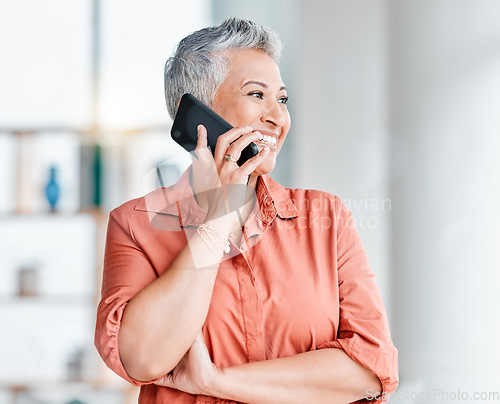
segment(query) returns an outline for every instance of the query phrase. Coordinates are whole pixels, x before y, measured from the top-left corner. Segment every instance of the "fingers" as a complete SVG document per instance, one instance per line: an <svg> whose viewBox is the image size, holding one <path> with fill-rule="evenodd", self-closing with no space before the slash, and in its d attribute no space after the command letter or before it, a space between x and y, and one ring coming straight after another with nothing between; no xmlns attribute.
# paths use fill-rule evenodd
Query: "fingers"
<svg viewBox="0 0 500 404"><path fill-rule="evenodd" d="M208 147L207 146L207 131L203 124L202 126L201 124L197 126L198 137L196 149L200 149Z"/></svg>
<svg viewBox="0 0 500 404"><path fill-rule="evenodd" d="M207 132L206 128L202 125L200 124L197 128L198 139L197 140L197 145L195 149L195 153L197 158L202 158L207 155L208 148L207 145Z"/></svg>
<svg viewBox="0 0 500 404"><path fill-rule="evenodd" d="M198 203L208 210L213 208L217 212L221 206L227 210L228 206L240 206L240 190L234 198L236 202L228 202L229 194L234 196L232 192L228 192L226 185L231 184L247 184L248 178L261 163L270 151L269 147L265 147L255 156L244 163L240 168L235 161L225 161L226 154L230 154L233 160L238 160L243 149L251 143L256 141L262 136L260 132L254 132L252 127L236 127L218 137L214 157L207 147L207 130L203 125L199 125L197 145L195 151L197 159L193 159L193 168L192 183Z"/></svg>
<svg viewBox="0 0 500 404"><path fill-rule="evenodd" d="M243 149L253 142L257 141L262 135L259 131L252 132L248 132L249 127L243 127L231 133L227 131L227 137L218 142L214 159L222 176L224 172L228 175L229 183L243 183L248 180L248 176L252 174L262 161L270 152L270 148L266 146L255 156L247 161L240 167L234 161L226 162L224 158L227 153L235 160L238 160ZM223 147L231 139L234 139L225 150Z"/></svg>
<svg viewBox="0 0 500 404"><path fill-rule="evenodd" d="M199 161L194 161L195 166L201 164L202 170L215 170L214 161L212 155L209 150L207 144L207 131L205 127L201 124L197 126L198 134L197 145L195 149L195 155Z"/></svg>
<svg viewBox="0 0 500 404"><path fill-rule="evenodd" d="M248 175L252 174L255 170L257 168L270 152L270 147L266 146L255 156L251 158L243 164L240 168L240 169L244 175Z"/></svg>
<svg viewBox="0 0 500 404"><path fill-rule="evenodd" d="M270 152L270 148L266 146L256 155L248 160L242 165L239 167L234 163L227 163L222 167L231 167L230 174L230 179L229 183L238 184L238 183L243 184L247 182L249 177L269 154Z"/></svg>
<svg viewBox="0 0 500 404"><path fill-rule="evenodd" d="M207 129L202 125L198 125L198 136L197 145L194 154L193 163L192 182L195 195L199 203L203 206L207 205L206 196L204 194L207 190L216 189L220 186L219 178L213 157L207 146Z"/></svg>
<svg viewBox="0 0 500 404"><path fill-rule="evenodd" d="M156 385L162 386L165 387L174 387L173 378L173 376L171 372L160 379L153 383Z"/></svg>
<svg viewBox="0 0 500 404"><path fill-rule="evenodd" d="M221 162L227 152L228 149L234 141L251 133L253 129L249 126L244 127L238 127L234 128L229 131L218 137L214 155L215 162ZM252 140L249 140L247 144L249 144ZM255 139L254 140L258 140L258 137Z"/></svg>
<svg viewBox="0 0 500 404"><path fill-rule="evenodd" d="M231 155L234 159L238 160L240 157L243 150L252 142L259 140L262 136L260 132L253 132L243 136L233 142L229 147L226 152L226 153Z"/></svg>
<svg viewBox="0 0 500 404"><path fill-rule="evenodd" d="M196 342L205 344L204 338L202 330L200 330L197 335L195 341Z"/></svg>

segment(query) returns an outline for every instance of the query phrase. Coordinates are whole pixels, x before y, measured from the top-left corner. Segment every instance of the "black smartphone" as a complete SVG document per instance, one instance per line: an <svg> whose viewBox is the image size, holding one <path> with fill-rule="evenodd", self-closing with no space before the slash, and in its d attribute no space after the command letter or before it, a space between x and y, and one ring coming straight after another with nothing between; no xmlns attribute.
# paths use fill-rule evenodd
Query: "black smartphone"
<svg viewBox="0 0 500 404"><path fill-rule="evenodd" d="M197 132L197 126L200 124L204 125L207 130L207 143L213 153L214 153L218 137L234 127L191 94L187 93L182 96L171 130L171 135L174 140L185 149L190 152L194 151L196 147L198 137ZM240 166L248 160L258 154L258 148L256 144L252 142L243 150L237 163Z"/></svg>

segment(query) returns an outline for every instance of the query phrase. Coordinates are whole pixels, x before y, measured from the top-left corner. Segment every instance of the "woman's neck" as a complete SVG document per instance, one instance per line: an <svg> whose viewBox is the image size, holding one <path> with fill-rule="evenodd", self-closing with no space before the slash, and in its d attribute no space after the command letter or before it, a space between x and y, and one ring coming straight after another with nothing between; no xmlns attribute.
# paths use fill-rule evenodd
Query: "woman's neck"
<svg viewBox="0 0 500 404"><path fill-rule="evenodd" d="M252 174L251 175L247 184L247 187L253 188L254 193L257 187L258 181L260 176Z"/></svg>
<svg viewBox="0 0 500 404"><path fill-rule="evenodd" d="M243 219L243 224L247 220L250 214L254 208L256 200L256 191L258 184L259 176L255 176L251 175L247 184L245 197L244 201L244 205L240 209L241 216Z"/></svg>

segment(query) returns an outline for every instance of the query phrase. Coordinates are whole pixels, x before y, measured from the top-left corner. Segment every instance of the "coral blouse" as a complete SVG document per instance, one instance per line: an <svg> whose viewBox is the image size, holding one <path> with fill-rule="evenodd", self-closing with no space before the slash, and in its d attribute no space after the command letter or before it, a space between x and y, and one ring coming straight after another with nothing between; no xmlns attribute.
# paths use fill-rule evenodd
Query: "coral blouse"
<svg viewBox="0 0 500 404"><path fill-rule="evenodd" d="M232 246L219 268L206 321L203 327L204 338L213 363L222 367L289 356L312 350L327 348L342 348L352 359L369 369L380 378L384 391L380 401L396 389L398 382L397 351L392 343L384 306L362 244L349 211L338 197L320 191L284 188L267 176L261 176L257 188L257 204L245 224L241 247ZM127 202L110 213L106 243L101 301L98 307L95 344L106 365L127 381L141 387L139 403L193 404L198 403L228 403L233 401L190 394L130 378L121 363L118 347L118 337L122 316L127 303L142 289L164 273L205 217L205 211L195 202L189 182L186 173L174 187L157 189L144 197Z"/></svg>

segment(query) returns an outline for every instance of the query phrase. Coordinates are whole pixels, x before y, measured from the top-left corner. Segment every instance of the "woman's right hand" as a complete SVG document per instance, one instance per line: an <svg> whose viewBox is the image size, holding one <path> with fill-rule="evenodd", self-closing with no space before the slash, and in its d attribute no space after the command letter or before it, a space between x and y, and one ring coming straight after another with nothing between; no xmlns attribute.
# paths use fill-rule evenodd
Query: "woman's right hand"
<svg viewBox="0 0 500 404"><path fill-rule="evenodd" d="M258 132L253 132L252 127L236 127L218 137L216 148L213 156L207 145L207 129L202 125L198 125L198 140L195 152L197 158L193 159L193 188L199 204L207 210L207 218L217 218L231 212L243 205L247 189L246 185L250 176L269 152L269 148L264 148L255 156L247 161L240 167L236 162L239 158L243 149L253 142L258 140L262 135ZM235 161L224 159L228 153Z"/></svg>

